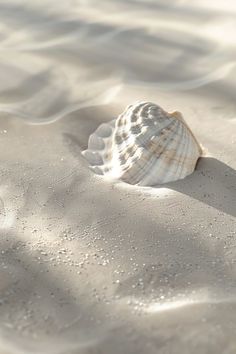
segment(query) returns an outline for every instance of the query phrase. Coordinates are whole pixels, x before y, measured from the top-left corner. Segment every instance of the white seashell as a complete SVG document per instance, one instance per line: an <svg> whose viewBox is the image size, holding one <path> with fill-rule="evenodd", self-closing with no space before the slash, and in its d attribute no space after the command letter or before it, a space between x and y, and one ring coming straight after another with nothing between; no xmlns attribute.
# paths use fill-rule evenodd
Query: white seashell
<svg viewBox="0 0 236 354"><path fill-rule="evenodd" d="M116 119L107 124L102 124L98 128L89 138L88 145L88 149L82 153L88 161L94 172L117 180L121 180L130 184L134 184L148 186L165 183L182 179L191 174L194 170L198 159L201 155L202 151L200 146L190 129L179 112L167 113L162 108L155 104L148 102L139 102L127 107L123 113Z"/></svg>

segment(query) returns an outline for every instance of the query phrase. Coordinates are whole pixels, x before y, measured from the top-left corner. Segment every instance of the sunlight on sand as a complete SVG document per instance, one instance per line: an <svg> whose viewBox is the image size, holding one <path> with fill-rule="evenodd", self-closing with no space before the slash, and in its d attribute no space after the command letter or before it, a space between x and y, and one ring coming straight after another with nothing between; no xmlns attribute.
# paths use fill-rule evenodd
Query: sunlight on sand
<svg viewBox="0 0 236 354"><path fill-rule="evenodd" d="M79 0L0 0L0 142L1 164L0 217L0 353L19 354L120 353L139 354L189 353L194 354L235 354L236 302L236 223L235 119L236 105L235 16L236 0ZM108 180L92 172L81 153L86 148L89 137L100 125L116 118L126 106L138 100L152 101L169 111L179 110L208 154L200 159L195 172L188 178L171 184L152 187L133 186Z"/></svg>
<svg viewBox="0 0 236 354"><path fill-rule="evenodd" d="M172 301L168 302L150 303L149 305L145 306L144 312L153 314L159 312L167 311L177 309L191 305L199 303L199 301L191 299L185 299L187 300Z"/></svg>

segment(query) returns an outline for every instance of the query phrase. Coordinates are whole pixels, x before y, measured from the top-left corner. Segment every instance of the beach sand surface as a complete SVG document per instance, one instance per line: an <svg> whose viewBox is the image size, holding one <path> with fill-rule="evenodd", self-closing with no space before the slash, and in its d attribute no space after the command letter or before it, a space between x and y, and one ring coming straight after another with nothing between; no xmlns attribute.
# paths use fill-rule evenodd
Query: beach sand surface
<svg viewBox="0 0 236 354"><path fill-rule="evenodd" d="M1 169L0 200L0 354L236 354L236 83L235 1L228 1L142 0L60 0L0 0L0 153ZM89 136L101 123L111 121L130 104L138 100L152 101L170 111L179 110L204 148L205 156L199 160L196 171L186 179L161 186L143 188L105 180L91 171L81 153L87 146Z"/></svg>

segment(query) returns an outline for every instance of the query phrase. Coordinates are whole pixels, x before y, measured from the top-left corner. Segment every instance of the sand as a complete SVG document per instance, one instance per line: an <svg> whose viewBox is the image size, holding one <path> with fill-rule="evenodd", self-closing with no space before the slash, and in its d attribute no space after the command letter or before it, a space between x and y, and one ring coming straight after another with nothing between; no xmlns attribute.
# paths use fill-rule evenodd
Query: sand
<svg viewBox="0 0 236 354"><path fill-rule="evenodd" d="M236 354L236 111L235 88L236 84L235 1L191 1L73 0L69 1L41 0L0 0L0 156L1 160L0 211L0 354L7 354L199 354ZM129 104L137 100L153 101L167 110L179 110L205 149L205 157L200 160L196 171L186 179L160 187L142 188L107 181L92 173L80 152L86 148L89 135L103 122L109 122Z"/></svg>

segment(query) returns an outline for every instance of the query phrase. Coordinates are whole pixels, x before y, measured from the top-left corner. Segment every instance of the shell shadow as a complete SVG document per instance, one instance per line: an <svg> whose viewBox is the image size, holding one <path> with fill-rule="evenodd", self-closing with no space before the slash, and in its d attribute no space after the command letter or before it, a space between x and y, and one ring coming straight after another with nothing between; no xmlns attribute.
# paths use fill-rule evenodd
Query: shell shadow
<svg viewBox="0 0 236 354"><path fill-rule="evenodd" d="M236 217L236 171L231 167L215 158L209 157L200 158L195 171L192 175L182 180L166 184L166 187L189 196L199 201L234 217ZM155 188L160 188L160 186L156 186Z"/></svg>

